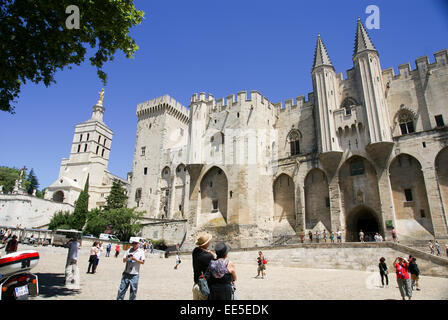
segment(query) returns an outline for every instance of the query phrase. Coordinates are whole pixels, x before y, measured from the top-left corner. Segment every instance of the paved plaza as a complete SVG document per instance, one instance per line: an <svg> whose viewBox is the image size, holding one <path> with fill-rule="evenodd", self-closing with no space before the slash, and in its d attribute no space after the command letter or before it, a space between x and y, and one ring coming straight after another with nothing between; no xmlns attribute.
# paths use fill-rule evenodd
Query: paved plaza
<svg viewBox="0 0 448 320"><path fill-rule="evenodd" d="M340 299L351 300L357 299L362 300L401 300L394 273L390 275L390 288L380 288L380 279L378 273L350 270L335 270L285 267L271 265L267 265L267 279L255 279L256 271L256 255L253 264L236 264L238 279L236 283L238 299L257 300L336 300ZM86 274L90 247L81 247L79 255L81 290L77 291L69 290L64 287L64 270L67 253L67 249L58 247L41 247L35 248L24 245L19 245L19 250L27 250L31 249L39 251L40 257L39 263L32 271L39 276L40 295L33 300L115 300L124 266L121 253L119 259L112 256L107 258L102 254L96 274ZM147 253L147 259L141 269L137 299L142 300L187 300L192 298L191 288L193 275L191 257L190 255L181 256L182 262L178 269L174 271L175 255L165 258ZM413 300L448 300L448 278L422 276L420 282L422 290L413 292ZM125 298L128 299L129 289ZM232 259L232 252L228 256ZM392 267L390 261L388 267Z"/></svg>

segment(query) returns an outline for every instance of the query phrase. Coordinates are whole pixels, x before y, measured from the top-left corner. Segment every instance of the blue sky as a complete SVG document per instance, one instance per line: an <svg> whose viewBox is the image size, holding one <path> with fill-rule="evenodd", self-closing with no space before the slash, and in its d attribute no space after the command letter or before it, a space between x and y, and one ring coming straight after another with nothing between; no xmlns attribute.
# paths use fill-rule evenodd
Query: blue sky
<svg viewBox="0 0 448 320"><path fill-rule="evenodd" d="M365 13L367 5L377 5L380 10L380 29L368 30L374 44L379 52L382 69L393 67L397 74L399 64L410 62L414 70L415 59L426 54L433 63L433 53L448 47L448 5L446 0L417 1L413 0L344 0L300 1L294 0L258 1L162 0L155 1L135 0L136 8L146 11L144 23L132 29L131 34L140 47L132 61L119 54L104 66L108 76L104 101L105 108L104 121L114 132L108 171L124 178L131 169L136 135L136 105L141 102L168 94L187 107L192 94L204 91L218 98L244 90L257 90L274 103L312 92L311 70L317 34L320 33L337 73L351 69L357 16L365 23L369 14ZM88 120L103 85L96 74L96 70L87 62L82 65L56 74L56 83L47 88L42 84L27 84L23 86L14 115L0 111L0 166L33 168L39 180L41 189L48 186L57 179L61 158L68 158L75 125Z"/></svg>

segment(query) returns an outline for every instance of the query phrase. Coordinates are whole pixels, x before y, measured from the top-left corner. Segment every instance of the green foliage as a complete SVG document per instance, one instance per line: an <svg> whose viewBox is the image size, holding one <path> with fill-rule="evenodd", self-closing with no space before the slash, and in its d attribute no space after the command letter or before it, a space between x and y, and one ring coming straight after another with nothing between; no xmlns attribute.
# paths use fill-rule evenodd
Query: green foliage
<svg viewBox="0 0 448 320"><path fill-rule="evenodd" d="M15 180L18 180L20 176L20 169L15 168L11 168L4 166L0 166L0 185L3 185L3 193L7 194L8 193L13 191L15 183ZM29 187L31 183L27 178L26 175L26 170L22 179L22 188L26 190L28 190Z"/></svg>
<svg viewBox="0 0 448 320"><path fill-rule="evenodd" d="M51 230L62 229L72 229L73 220L73 216L70 212L66 211L65 212L61 211L59 211L55 213L50 221L49 227L47 227Z"/></svg>
<svg viewBox="0 0 448 320"><path fill-rule="evenodd" d="M136 10L133 0L57 0L40 0L36 1L24 0L0 0L0 32L2 41L0 43L0 65L1 75L0 98L0 110L14 113L13 101L19 96L21 86L28 80L37 83L43 82L47 86L55 82L54 78L56 71L62 70L67 66L70 70L73 65L80 65L85 59L87 47L95 48L96 52L89 59L92 66L96 67L99 78L106 84L106 75L102 69L105 62L113 59L117 50L123 51L127 58L132 58L138 47L135 41L128 35L131 28L141 23L145 12ZM66 22L70 15L66 13L66 8L71 5L75 5L79 8L80 16L80 29L67 29Z"/></svg>
<svg viewBox="0 0 448 320"><path fill-rule="evenodd" d="M88 190L89 181L89 177L88 175L85 184L84 189L80 194L77 201L76 200L76 205L73 214L73 228L78 230L82 230L86 221L88 210L88 201L89 197Z"/></svg>
<svg viewBox="0 0 448 320"><path fill-rule="evenodd" d="M29 186L26 189L27 193L31 195L33 192L33 190L36 190L36 195L39 185L38 180L35 174L33 169L32 168L28 175Z"/></svg>
<svg viewBox="0 0 448 320"><path fill-rule="evenodd" d="M127 196L125 195L125 191L120 182L114 181L110 193L106 199L106 205L105 210L116 209L122 208L126 207Z"/></svg>
<svg viewBox="0 0 448 320"><path fill-rule="evenodd" d="M12 191L14 187L15 180L19 179L20 174L20 170L15 168L3 167L4 166L0 167L0 185L3 185L3 191L5 194Z"/></svg>
<svg viewBox="0 0 448 320"><path fill-rule="evenodd" d="M145 212L135 212L135 208L119 208L117 209L113 209L101 211L99 210L92 210L87 216L87 222L83 233L90 233L97 236L105 231L107 225L113 225L113 232L121 241L128 241L130 237L139 233L143 227L140 222Z"/></svg>

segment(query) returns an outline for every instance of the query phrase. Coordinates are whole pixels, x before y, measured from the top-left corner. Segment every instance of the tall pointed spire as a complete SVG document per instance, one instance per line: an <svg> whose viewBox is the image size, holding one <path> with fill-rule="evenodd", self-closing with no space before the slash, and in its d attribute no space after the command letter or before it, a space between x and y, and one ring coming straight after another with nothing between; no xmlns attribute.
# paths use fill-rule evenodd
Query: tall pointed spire
<svg viewBox="0 0 448 320"><path fill-rule="evenodd" d="M353 56L355 56L359 53L366 50L370 50L377 51L372 42L368 34L359 17L358 16L357 23L357 28L356 35L355 39L354 52Z"/></svg>
<svg viewBox="0 0 448 320"><path fill-rule="evenodd" d="M313 69L320 66L328 66L333 67L333 66L329 57L327 51L321 38L320 34L318 34L317 42L315 52L314 58Z"/></svg>

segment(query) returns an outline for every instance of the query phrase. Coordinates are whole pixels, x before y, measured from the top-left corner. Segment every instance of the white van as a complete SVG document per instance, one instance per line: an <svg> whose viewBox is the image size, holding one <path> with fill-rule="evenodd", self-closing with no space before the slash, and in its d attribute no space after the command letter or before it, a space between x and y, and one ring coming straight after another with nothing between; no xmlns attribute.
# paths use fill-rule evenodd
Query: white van
<svg viewBox="0 0 448 320"><path fill-rule="evenodd" d="M145 238L139 237L130 237L129 242L131 243L135 241L138 242L145 242L146 240Z"/></svg>
<svg viewBox="0 0 448 320"><path fill-rule="evenodd" d="M106 240L120 242L120 238L119 240L115 235L102 233L101 235L100 233L99 239L102 240Z"/></svg>

